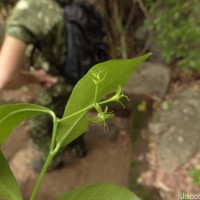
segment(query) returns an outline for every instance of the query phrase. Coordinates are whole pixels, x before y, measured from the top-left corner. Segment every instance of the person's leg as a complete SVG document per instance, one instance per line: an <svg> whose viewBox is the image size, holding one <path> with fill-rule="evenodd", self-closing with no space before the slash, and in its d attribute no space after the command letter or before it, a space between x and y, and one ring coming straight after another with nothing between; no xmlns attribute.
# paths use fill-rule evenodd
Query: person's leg
<svg viewBox="0 0 200 200"><path fill-rule="evenodd" d="M80 158L85 156L87 155L87 151L85 146L84 137L82 134L81 136L80 136L69 144L67 148L74 154L78 157L80 157Z"/></svg>
<svg viewBox="0 0 200 200"><path fill-rule="evenodd" d="M30 135L38 152L39 158L39 160L36 160L33 164L33 169L37 171L39 171L42 167L48 155L50 148L52 133L52 129L53 125L52 118L50 115L40 115L35 117L30 120L28 126ZM56 114L62 110L63 113L63 108L57 108L56 103L51 92L47 91L40 86L38 86L37 89L37 96L35 100L35 104L36 104L47 107L51 109L59 111ZM55 168L59 167L62 163L63 159L63 155L65 150L63 147L53 159L49 167L50 168Z"/></svg>
<svg viewBox="0 0 200 200"><path fill-rule="evenodd" d="M84 140L84 136L82 135L80 136L69 144L67 145L67 149L77 156L78 157L84 157L87 153ZM52 101L55 102L51 104L51 109L55 112L57 117L61 118L67 102L66 99L68 99L69 95L68 93L68 96L64 95L65 96L61 96L58 98L56 98Z"/></svg>
<svg viewBox="0 0 200 200"><path fill-rule="evenodd" d="M50 116L46 115L39 115L41 116L34 117L29 123L29 131L39 155L39 160L35 160L33 164L33 169L37 171L40 171L48 155L50 149L52 130L52 119ZM63 159L64 149L63 147L53 159L49 167L51 169L57 168L57 167L61 166Z"/></svg>
<svg viewBox="0 0 200 200"><path fill-rule="evenodd" d="M68 85L63 78L64 77L59 77L59 80L57 85L53 88L53 92L51 92L53 97L52 103L49 106L56 114L57 117L62 118L67 102L67 101L69 98L72 90L72 86ZM86 146L85 148L84 136L82 135L80 136L69 144L67 145L67 149L74 153L77 157L84 157L87 153Z"/></svg>

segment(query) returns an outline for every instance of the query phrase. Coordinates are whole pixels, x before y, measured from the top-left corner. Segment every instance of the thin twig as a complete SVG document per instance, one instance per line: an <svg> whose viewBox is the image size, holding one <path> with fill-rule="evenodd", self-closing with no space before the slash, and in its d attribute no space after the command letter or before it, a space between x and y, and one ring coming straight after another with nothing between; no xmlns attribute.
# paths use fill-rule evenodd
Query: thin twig
<svg viewBox="0 0 200 200"><path fill-rule="evenodd" d="M125 26L124 31L127 32L130 26L134 16L134 12L135 8L134 4L136 3L136 0L133 0L131 10L129 15L128 20Z"/></svg>
<svg viewBox="0 0 200 200"><path fill-rule="evenodd" d="M151 43L153 35L153 33L151 29L148 29L148 37L143 48L139 54L140 55L145 53L148 49ZM147 21L151 22L151 18L142 0L135 0L138 4L145 17Z"/></svg>

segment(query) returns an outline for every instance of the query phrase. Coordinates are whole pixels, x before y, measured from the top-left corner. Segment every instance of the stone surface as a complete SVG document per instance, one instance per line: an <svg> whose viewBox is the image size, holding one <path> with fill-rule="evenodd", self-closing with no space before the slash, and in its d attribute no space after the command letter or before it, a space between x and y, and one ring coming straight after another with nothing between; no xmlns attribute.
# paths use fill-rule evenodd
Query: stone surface
<svg viewBox="0 0 200 200"><path fill-rule="evenodd" d="M128 83L124 88L124 92L132 98L134 99L136 98L143 99L148 98L146 99L162 98L165 94L168 88L168 87L170 80L170 72L169 68L161 64L150 62L144 62L138 67L131 77Z"/></svg>
<svg viewBox="0 0 200 200"><path fill-rule="evenodd" d="M200 146L200 139L199 135L200 131L200 92L192 89L186 89L176 94L169 102L169 109L155 113L154 118L150 121L148 126L151 133L158 135L158 153L158 160L160 167L164 169L166 172L170 173L174 171L179 167L184 164L196 153Z"/></svg>

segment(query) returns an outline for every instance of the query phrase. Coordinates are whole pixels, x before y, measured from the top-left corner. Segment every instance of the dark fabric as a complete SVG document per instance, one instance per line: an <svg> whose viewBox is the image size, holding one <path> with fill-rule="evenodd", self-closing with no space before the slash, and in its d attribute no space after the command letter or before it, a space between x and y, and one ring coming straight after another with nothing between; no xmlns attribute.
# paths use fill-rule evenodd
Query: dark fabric
<svg viewBox="0 0 200 200"><path fill-rule="evenodd" d="M68 50L68 53L65 65L63 69L63 73L68 81L69 80L74 84L82 77L83 77L92 66L107 59L107 47L104 41L105 37L105 33L100 15L93 5L89 3L85 2L83 3L76 3L68 4L65 8L66 27L68 34L68 42L67 46Z"/></svg>

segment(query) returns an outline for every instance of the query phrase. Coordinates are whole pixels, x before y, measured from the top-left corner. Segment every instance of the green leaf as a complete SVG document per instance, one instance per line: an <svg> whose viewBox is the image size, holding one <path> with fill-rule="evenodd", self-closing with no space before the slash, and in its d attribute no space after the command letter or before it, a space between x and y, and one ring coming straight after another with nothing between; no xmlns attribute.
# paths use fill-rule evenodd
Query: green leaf
<svg viewBox="0 0 200 200"><path fill-rule="evenodd" d="M141 56L133 59L123 60L113 60L100 63L92 67L86 75L78 82L74 88L69 100L68 100L63 117L68 119L61 121L58 127L57 138L57 142L61 142L63 146L67 144L80 135L86 130L88 125L88 121L86 116L87 112L91 109L90 105L94 104L94 101L98 101L107 95L111 93L116 92L119 86L124 86L127 82L131 75L138 65L148 58L152 54L150 53ZM94 73L99 74L102 79L98 85L98 91L96 91L96 87L94 79L91 78ZM70 115L73 115L78 112L79 112L75 117L71 118ZM74 136L67 137L72 134ZM82 112L79 111L82 110Z"/></svg>
<svg viewBox="0 0 200 200"><path fill-rule="evenodd" d="M100 184L82 187L66 193L57 200L140 200L136 195L129 190L125 188L114 184L107 183L105 184Z"/></svg>
<svg viewBox="0 0 200 200"><path fill-rule="evenodd" d="M53 117L54 113L49 109L38 105L30 104L8 104L10 105L1 106L0 109L0 146L1 146L10 133L18 124L24 120L39 114L51 114Z"/></svg>
<svg viewBox="0 0 200 200"><path fill-rule="evenodd" d="M150 53L144 55L133 59L121 60L113 60L102 63L96 65L91 69L90 69L89 73L93 72L91 71L97 71L95 72L101 71L105 73L107 75L106 76L103 81L99 84L98 98L96 99L100 99L109 94L116 91L119 85L122 87L126 85L130 77L136 68L145 60L152 54Z"/></svg>
<svg viewBox="0 0 200 200"><path fill-rule="evenodd" d="M87 116L86 116L85 112L84 112L80 114L72 117L61 122L59 125L57 132L57 141L61 143L62 145L66 145L68 144L79 136L87 130L88 124Z"/></svg>
<svg viewBox="0 0 200 200"><path fill-rule="evenodd" d="M16 180L11 171L7 162L7 161L4 157L4 156L0 150L0 199L5 200L22 200L22 196L18 186Z"/></svg>

